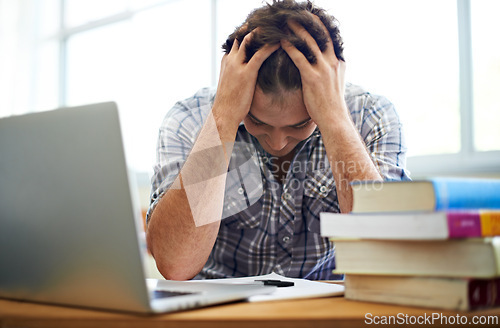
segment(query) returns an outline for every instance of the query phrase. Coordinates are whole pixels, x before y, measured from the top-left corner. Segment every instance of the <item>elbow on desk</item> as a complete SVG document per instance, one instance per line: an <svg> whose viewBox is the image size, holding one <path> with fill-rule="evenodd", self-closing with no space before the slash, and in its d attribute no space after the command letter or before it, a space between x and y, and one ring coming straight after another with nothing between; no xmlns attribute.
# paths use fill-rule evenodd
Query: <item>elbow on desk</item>
<svg viewBox="0 0 500 328"><path fill-rule="evenodd" d="M190 231L186 233L179 231L160 226L153 216L146 228L146 241L149 252L153 257L159 272L166 280L176 280L180 281L192 279L201 271L207 260L212 248L208 246L203 248L197 241L204 238L204 233L201 238L196 236L196 231ZM215 237L209 238L209 242L213 239L212 246L215 241L216 233L212 233ZM167 231L177 231L173 234ZM215 226L218 230L218 226Z"/></svg>
<svg viewBox="0 0 500 328"><path fill-rule="evenodd" d="M173 280L182 281L189 280L193 278L201 271L202 267L198 268L193 268L193 261L186 261L186 263L181 263L181 261L172 261L167 258L168 255L163 253L161 250L155 249L153 240L148 233L147 236L147 240L148 250L154 259L157 268L159 272L165 279L169 280Z"/></svg>
<svg viewBox="0 0 500 328"><path fill-rule="evenodd" d="M201 270L194 270L191 268L181 264L164 263L161 259L156 260L157 269L165 279L170 280L182 281L189 280L195 277Z"/></svg>

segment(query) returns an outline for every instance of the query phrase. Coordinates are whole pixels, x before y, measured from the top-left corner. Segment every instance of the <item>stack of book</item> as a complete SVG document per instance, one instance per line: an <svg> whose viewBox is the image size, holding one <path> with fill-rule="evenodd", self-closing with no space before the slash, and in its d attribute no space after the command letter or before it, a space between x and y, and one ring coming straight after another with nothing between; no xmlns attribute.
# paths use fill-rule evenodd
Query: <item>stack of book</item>
<svg viewBox="0 0 500 328"><path fill-rule="evenodd" d="M336 273L345 273L345 297L350 299L455 310L468 310L487 307L500 306L500 180L484 179L435 178L423 181L367 182L353 184L353 212L348 214L321 213L321 234L335 242L336 258Z"/></svg>

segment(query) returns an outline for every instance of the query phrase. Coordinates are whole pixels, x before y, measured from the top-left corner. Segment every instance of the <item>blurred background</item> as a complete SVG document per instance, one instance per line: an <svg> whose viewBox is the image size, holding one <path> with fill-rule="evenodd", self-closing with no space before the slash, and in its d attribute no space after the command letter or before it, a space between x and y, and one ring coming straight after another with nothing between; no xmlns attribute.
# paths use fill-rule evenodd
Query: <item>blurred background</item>
<svg viewBox="0 0 500 328"><path fill-rule="evenodd" d="M190 96L202 87L216 86L222 54L221 46L227 37L246 17L251 10L264 4L262 0L0 0L0 117L110 100L118 102L123 127L128 163L137 180L143 208L147 206L158 128L167 111L177 101ZM500 10L500 0L315 0L315 4L326 9L338 19L341 33L344 39L348 81L362 86L375 93L384 95L396 105L405 128L408 147L408 167L414 179L436 175L491 176L500 177L500 105L497 91L500 87L500 28L496 16Z"/></svg>

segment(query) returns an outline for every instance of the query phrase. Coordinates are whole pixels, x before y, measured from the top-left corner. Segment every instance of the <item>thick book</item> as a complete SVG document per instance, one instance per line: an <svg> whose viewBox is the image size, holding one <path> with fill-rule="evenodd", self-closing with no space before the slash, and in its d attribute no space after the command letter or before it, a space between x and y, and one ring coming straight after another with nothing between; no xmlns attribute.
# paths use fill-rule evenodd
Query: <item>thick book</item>
<svg viewBox="0 0 500 328"><path fill-rule="evenodd" d="M433 178L419 181L386 181L382 182L368 181L357 182L351 185L353 192L353 213L380 212L417 211L430 211L460 209L500 209L500 179L451 178Z"/></svg>
<svg viewBox="0 0 500 328"><path fill-rule="evenodd" d="M491 238L481 238L422 241L406 240L356 240L344 239L334 240L336 256L336 273L360 274L399 275L430 276L486 278L500 277L500 236Z"/></svg>
<svg viewBox="0 0 500 328"><path fill-rule="evenodd" d="M466 311L500 306L500 278L483 279L427 277L384 276L368 275L345 275L345 299L382 303L461 311Z"/></svg>
<svg viewBox="0 0 500 328"><path fill-rule="evenodd" d="M378 239L425 240L486 237L500 235L500 210L454 210L450 211L426 212L354 213L356 214L320 213L321 234L326 237L339 238Z"/></svg>

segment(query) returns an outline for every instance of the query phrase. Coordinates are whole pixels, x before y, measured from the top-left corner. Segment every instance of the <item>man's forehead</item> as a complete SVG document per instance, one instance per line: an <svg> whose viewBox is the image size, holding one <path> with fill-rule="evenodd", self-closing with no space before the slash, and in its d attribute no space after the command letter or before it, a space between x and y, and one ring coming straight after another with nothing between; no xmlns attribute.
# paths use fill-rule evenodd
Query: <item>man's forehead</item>
<svg viewBox="0 0 500 328"><path fill-rule="evenodd" d="M278 108L282 107L286 108L293 104L299 103L303 104L303 98L301 89L292 90L288 90L280 89L278 91L270 92L263 92L261 88L257 84L254 94L254 102L260 104L268 106L272 106L274 108Z"/></svg>
<svg viewBox="0 0 500 328"><path fill-rule="evenodd" d="M291 91L283 93L280 95L273 93L264 93L258 88L256 88L252 104L248 115L257 122L275 126L279 125L288 126L300 125L311 119L306 109L302 99L302 94L301 90ZM283 97L281 102L277 97L277 96Z"/></svg>

